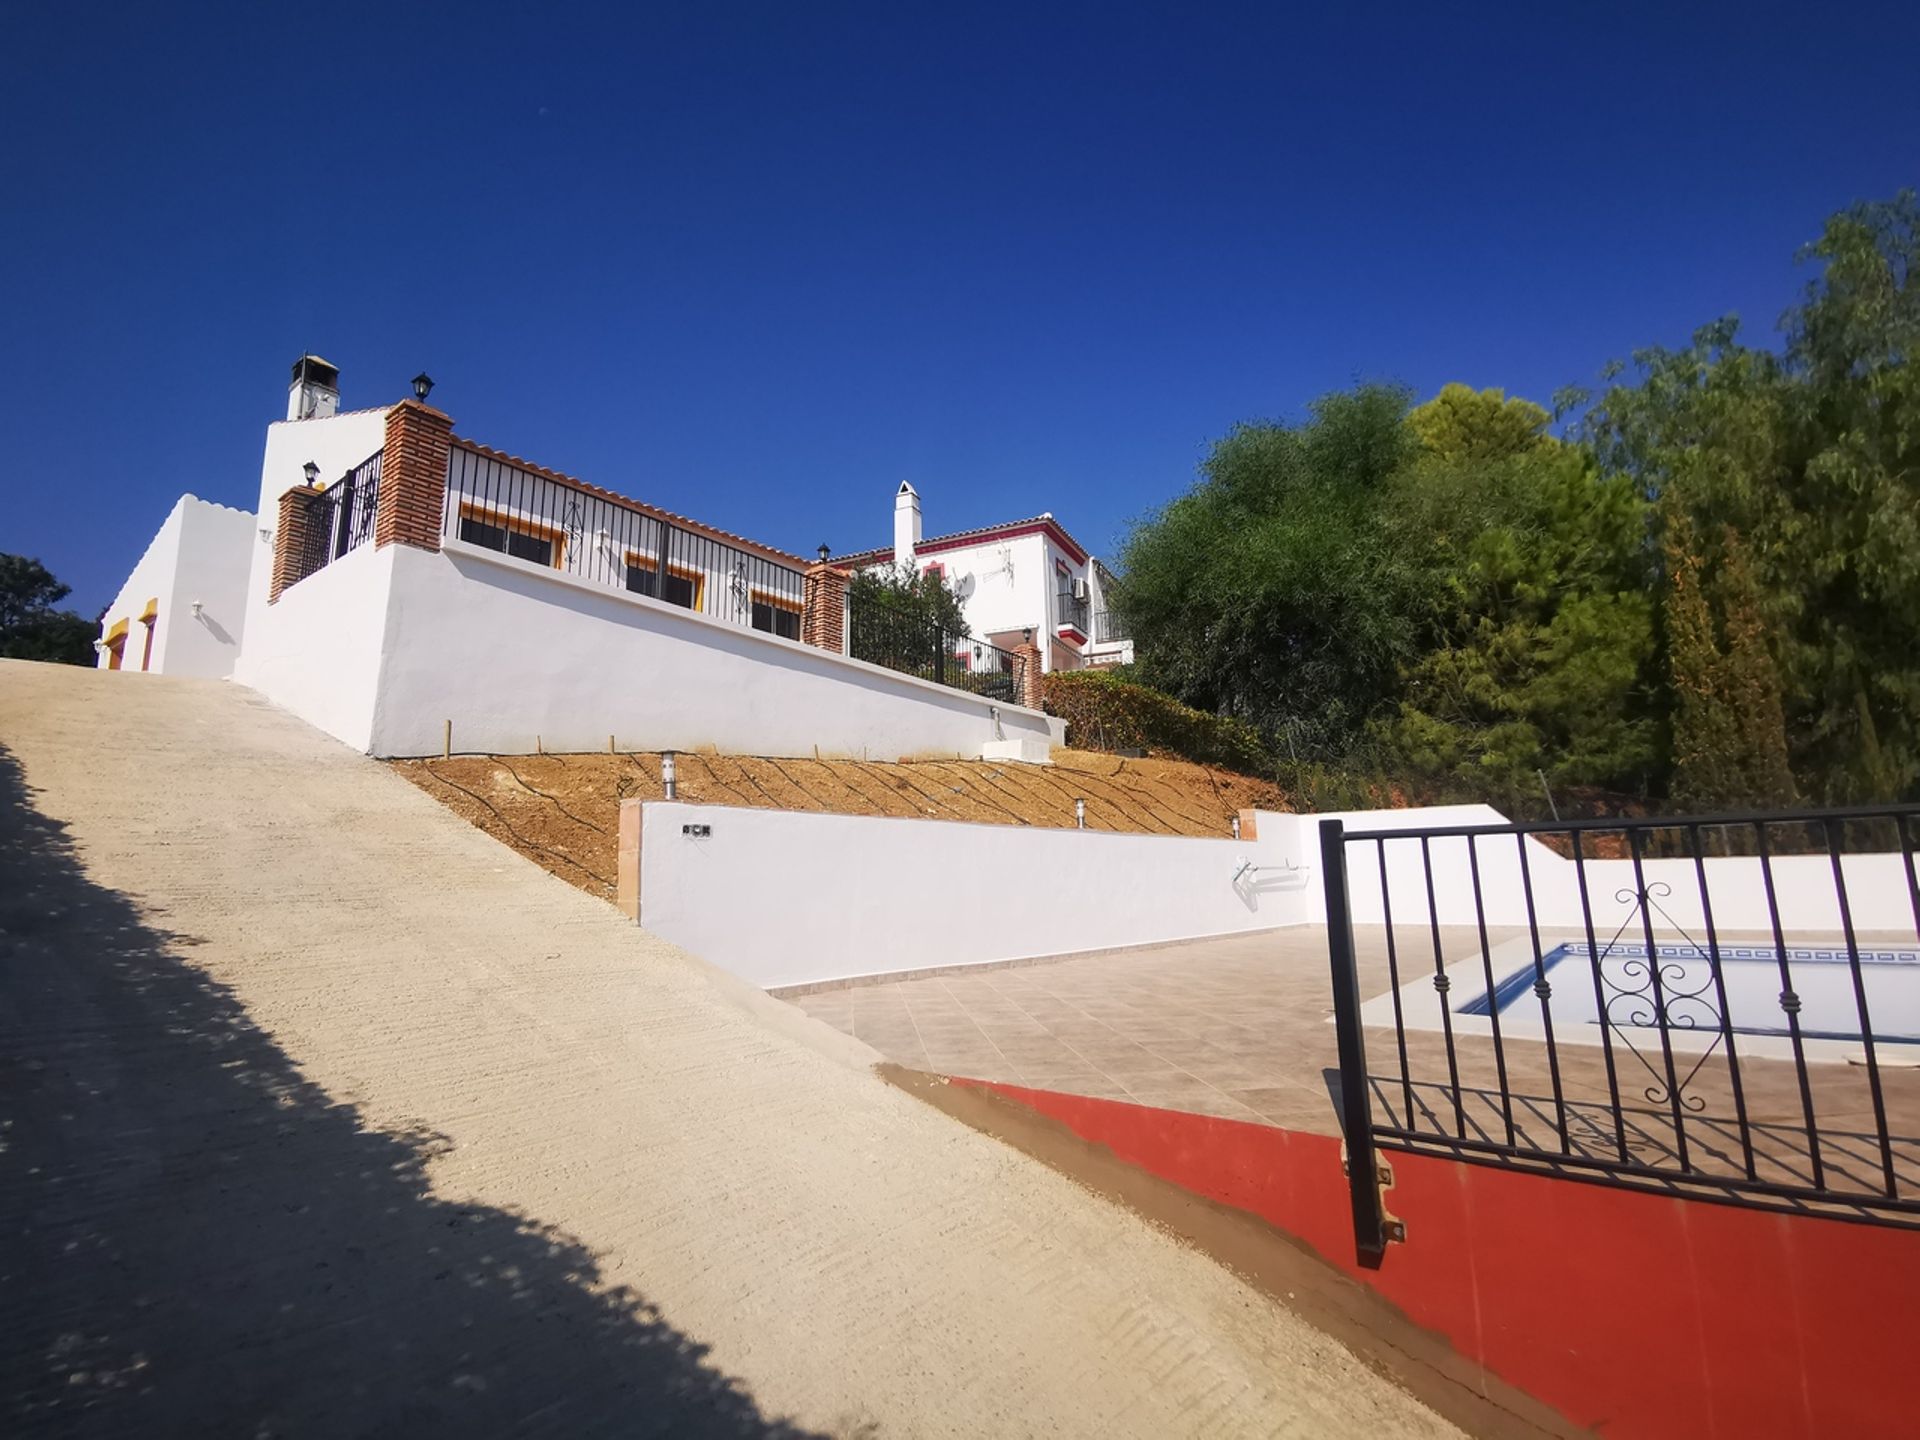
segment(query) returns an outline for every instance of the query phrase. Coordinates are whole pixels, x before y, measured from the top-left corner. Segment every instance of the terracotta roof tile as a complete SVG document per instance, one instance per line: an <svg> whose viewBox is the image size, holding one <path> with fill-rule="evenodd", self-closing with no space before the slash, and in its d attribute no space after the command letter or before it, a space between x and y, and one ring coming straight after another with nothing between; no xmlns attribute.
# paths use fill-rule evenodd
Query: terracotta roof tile
<svg viewBox="0 0 1920 1440"><path fill-rule="evenodd" d="M1075 539L1053 515L1046 514L984 526L938 536L923 537L919 544L921 548L950 545L970 539L985 538L1004 532L1046 527L1053 529L1084 555L1091 556L1091 551ZM837 565L856 565L893 554L892 546L885 546L832 558Z"/></svg>

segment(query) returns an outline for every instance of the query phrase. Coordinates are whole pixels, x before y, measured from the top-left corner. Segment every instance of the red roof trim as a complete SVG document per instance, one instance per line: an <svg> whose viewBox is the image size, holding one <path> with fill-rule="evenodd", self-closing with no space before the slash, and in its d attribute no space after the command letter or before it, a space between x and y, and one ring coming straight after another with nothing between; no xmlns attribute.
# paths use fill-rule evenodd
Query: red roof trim
<svg viewBox="0 0 1920 1440"><path fill-rule="evenodd" d="M537 476L616 503L690 531L758 554L804 572L810 563L800 557L666 510L547 468L500 450L455 435L453 445L483 457L514 466Z"/></svg>
<svg viewBox="0 0 1920 1440"><path fill-rule="evenodd" d="M1048 535L1080 565L1088 564L1089 554L1054 520L1042 517L952 534L922 541L916 547L916 555L925 555L1038 533ZM834 557L834 563L840 565L858 565L892 555L891 547L882 547L851 555Z"/></svg>

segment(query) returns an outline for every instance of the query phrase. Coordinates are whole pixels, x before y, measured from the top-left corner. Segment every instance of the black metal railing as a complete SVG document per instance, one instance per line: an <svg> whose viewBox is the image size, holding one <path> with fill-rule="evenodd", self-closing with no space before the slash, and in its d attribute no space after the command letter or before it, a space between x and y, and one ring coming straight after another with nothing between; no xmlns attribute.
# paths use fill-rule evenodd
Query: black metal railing
<svg viewBox="0 0 1920 1440"><path fill-rule="evenodd" d="M854 658L1011 704L1022 703L1025 658L973 637L947 630L922 618L878 602L849 597L847 617L847 654Z"/></svg>
<svg viewBox="0 0 1920 1440"><path fill-rule="evenodd" d="M378 502L383 451L377 452L307 501L307 520L295 574L289 585L309 576L373 539Z"/></svg>
<svg viewBox="0 0 1920 1440"><path fill-rule="evenodd" d="M1057 626L1071 626L1084 635L1089 634L1089 599L1085 596L1076 596L1069 590L1059 590L1056 595L1055 617Z"/></svg>
<svg viewBox="0 0 1920 1440"><path fill-rule="evenodd" d="M1093 641L1101 644L1123 642L1131 638L1127 624L1117 612L1105 610L1094 613L1093 620Z"/></svg>
<svg viewBox="0 0 1920 1440"><path fill-rule="evenodd" d="M803 572L770 557L725 542L624 503L457 444L451 452L442 531L446 536L599 584L654 598L704 615L799 641L804 600Z"/></svg>
<svg viewBox="0 0 1920 1440"><path fill-rule="evenodd" d="M1395 1235L1381 1198L1377 1148L1443 1152L1463 1161L1535 1167L1577 1178L1723 1201L1920 1225L1920 890L1914 862L1920 805L1792 814L1478 825L1351 833L1337 819L1320 822L1340 1066L1341 1107L1358 1248L1369 1256ZM1391 1051L1370 1061L1367 1044L1380 1034Z"/></svg>

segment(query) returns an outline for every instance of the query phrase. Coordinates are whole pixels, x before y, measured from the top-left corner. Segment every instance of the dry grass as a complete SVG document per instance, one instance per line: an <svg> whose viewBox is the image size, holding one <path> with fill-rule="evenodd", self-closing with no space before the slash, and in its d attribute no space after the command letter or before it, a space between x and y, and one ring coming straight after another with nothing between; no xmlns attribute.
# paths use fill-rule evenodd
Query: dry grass
<svg viewBox="0 0 1920 1440"><path fill-rule="evenodd" d="M874 762L677 754L677 791L682 801L762 808L1066 828L1074 824L1074 799L1086 800L1088 828L1120 832L1191 836L1226 836L1234 813L1243 808L1289 808L1277 786L1236 773L1169 759L1138 759L1061 749L1050 767L979 761ZM401 774L477 826L568 882L609 899L613 896L618 805L623 798L663 799L658 754L633 752L617 754L482 756L392 762Z"/></svg>

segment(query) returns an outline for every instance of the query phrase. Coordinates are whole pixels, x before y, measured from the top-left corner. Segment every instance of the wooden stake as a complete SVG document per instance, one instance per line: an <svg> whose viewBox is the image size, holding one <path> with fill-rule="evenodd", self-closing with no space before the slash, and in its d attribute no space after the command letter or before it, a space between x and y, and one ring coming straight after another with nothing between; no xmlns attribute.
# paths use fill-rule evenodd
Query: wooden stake
<svg viewBox="0 0 1920 1440"><path fill-rule="evenodd" d="M536 734L536 755L544 755L543 745L541 736Z"/></svg>
<svg viewBox="0 0 1920 1440"><path fill-rule="evenodd" d="M608 753L612 754L616 753L615 744L615 736L610 734L608 740Z"/></svg>
<svg viewBox="0 0 1920 1440"><path fill-rule="evenodd" d="M443 760L451 757L451 738L452 728L450 718L444 721L443 742Z"/></svg>

